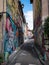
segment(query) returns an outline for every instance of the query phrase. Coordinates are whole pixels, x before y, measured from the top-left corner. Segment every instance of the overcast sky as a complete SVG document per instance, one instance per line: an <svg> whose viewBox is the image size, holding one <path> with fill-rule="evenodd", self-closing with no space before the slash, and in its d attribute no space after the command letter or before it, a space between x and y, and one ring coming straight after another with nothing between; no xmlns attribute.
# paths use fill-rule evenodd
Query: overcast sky
<svg viewBox="0 0 49 65"><path fill-rule="evenodd" d="M30 0L21 0L21 3L24 4L24 8L23 9L26 20L26 21L28 24L29 29L32 30L33 28L33 8L31 3L30 5Z"/></svg>

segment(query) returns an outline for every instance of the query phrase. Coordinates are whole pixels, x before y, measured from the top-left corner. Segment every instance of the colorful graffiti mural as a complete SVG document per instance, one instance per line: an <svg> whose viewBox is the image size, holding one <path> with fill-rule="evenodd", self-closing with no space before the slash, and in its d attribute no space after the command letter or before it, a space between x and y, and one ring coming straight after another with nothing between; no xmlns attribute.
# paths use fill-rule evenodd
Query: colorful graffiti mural
<svg viewBox="0 0 49 65"><path fill-rule="evenodd" d="M24 42L22 42L23 40L23 36L22 23L22 18L19 11L18 4L18 0L7 0L6 3L7 3L6 6L6 21L5 28L4 41L4 49L5 61L7 61L8 56L22 43ZM18 43L19 43L19 44L18 45Z"/></svg>
<svg viewBox="0 0 49 65"><path fill-rule="evenodd" d="M18 4L17 0L7 0L7 8L6 9L9 14L10 12L10 16L11 14L13 21L15 18L18 19Z"/></svg>
<svg viewBox="0 0 49 65"><path fill-rule="evenodd" d="M5 60L7 60L8 55L12 53L18 46L18 36L15 34L18 32L18 28L17 27L14 23L14 22L8 13L7 12L6 16L7 14L6 19L5 31L4 40L4 48L5 56Z"/></svg>

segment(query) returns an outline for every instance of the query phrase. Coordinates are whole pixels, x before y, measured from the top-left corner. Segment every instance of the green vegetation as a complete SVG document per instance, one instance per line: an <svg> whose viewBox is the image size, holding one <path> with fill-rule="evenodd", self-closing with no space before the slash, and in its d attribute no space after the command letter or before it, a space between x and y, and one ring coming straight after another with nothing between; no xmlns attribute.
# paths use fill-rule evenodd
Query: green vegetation
<svg viewBox="0 0 49 65"><path fill-rule="evenodd" d="M33 29L32 31L32 35L34 33Z"/></svg>
<svg viewBox="0 0 49 65"><path fill-rule="evenodd" d="M3 58L3 54L0 54L0 64L3 63L4 59Z"/></svg>
<svg viewBox="0 0 49 65"><path fill-rule="evenodd" d="M44 33L48 38L49 40L49 18L48 16L45 20L44 27Z"/></svg>

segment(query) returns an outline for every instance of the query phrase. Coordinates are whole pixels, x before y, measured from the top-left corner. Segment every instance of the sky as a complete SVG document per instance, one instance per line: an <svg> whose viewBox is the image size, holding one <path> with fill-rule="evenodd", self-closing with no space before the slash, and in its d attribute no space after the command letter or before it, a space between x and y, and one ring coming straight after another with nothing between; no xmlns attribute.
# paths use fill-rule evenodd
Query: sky
<svg viewBox="0 0 49 65"><path fill-rule="evenodd" d="M21 3L25 5L24 6L23 10L26 20L26 22L28 23L28 27L31 31L33 28L33 8L31 3L30 5L30 0L21 0Z"/></svg>

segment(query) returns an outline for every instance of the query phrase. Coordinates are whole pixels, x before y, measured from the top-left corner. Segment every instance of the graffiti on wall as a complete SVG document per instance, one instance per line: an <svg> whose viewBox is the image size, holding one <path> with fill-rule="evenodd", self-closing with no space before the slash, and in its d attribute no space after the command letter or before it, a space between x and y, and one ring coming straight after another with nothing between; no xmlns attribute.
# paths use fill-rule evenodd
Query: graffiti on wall
<svg viewBox="0 0 49 65"><path fill-rule="evenodd" d="M18 4L17 0L7 0L7 12L10 13L11 12L12 19L14 20L15 18L18 19ZM9 10L10 10L10 11L9 12Z"/></svg>
<svg viewBox="0 0 49 65"><path fill-rule="evenodd" d="M4 53L5 53L5 60L7 60L7 58L9 56L9 54L11 54L18 47L18 43L19 43L18 40L22 39L20 38L21 36L19 34L18 26L19 28L19 29L22 23L22 21L21 21L21 17L20 18L19 11L18 11L18 3L17 0L7 0L7 4L6 5L7 5L6 10L8 12L6 14L5 34L4 34ZM19 35L19 36L18 36ZM19 36L20 36L20 37Z"/></svg>
<svg viewBox="0 0 49 65"><path fill-rule="evenodd" d="M5 58L7 55L7 53L10 54L18 47L18 36L16 34L18 31L17 27L12 19L9 14L7 14L6 19L5 29L4 42L4 46ZM6 57L6 59L7 59L7 58Z"/></svg>

